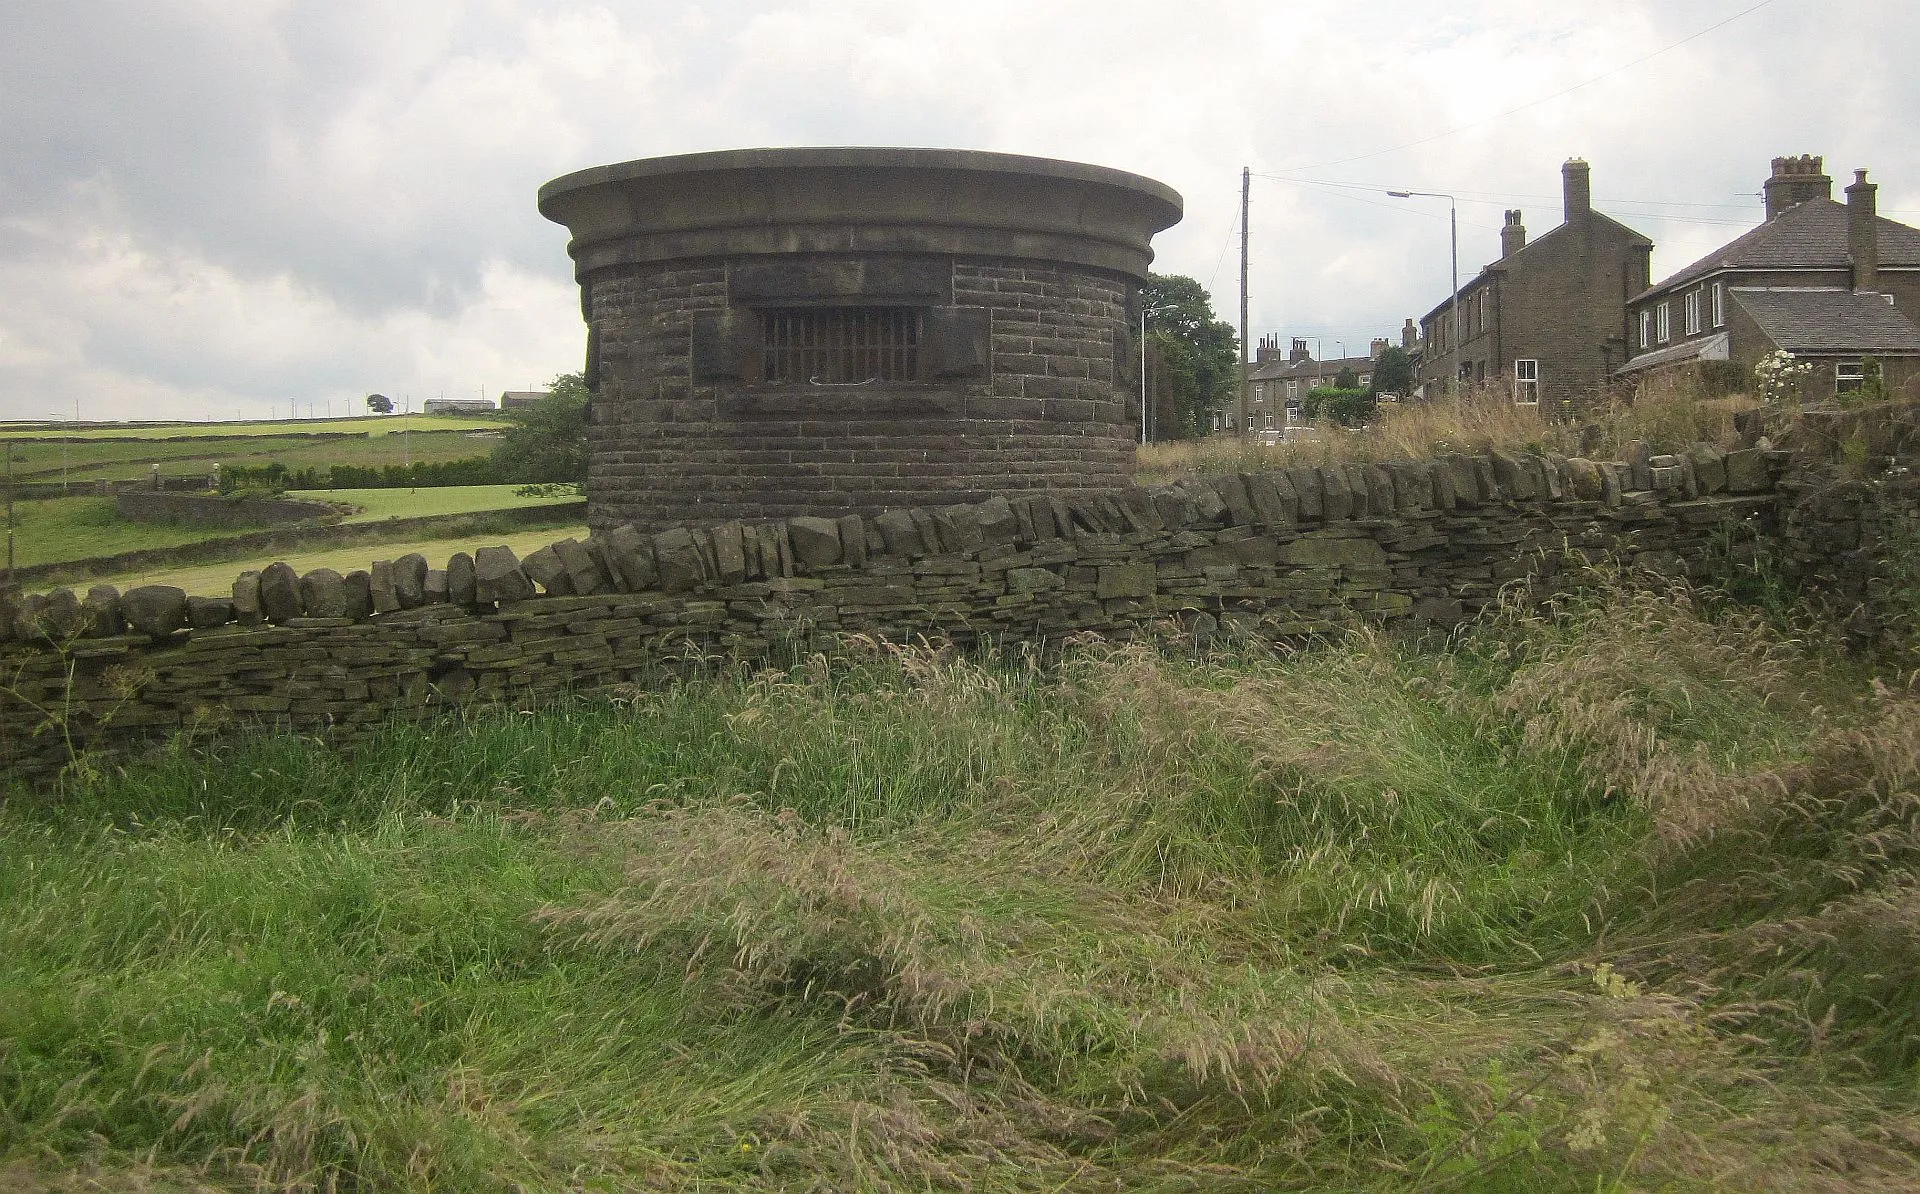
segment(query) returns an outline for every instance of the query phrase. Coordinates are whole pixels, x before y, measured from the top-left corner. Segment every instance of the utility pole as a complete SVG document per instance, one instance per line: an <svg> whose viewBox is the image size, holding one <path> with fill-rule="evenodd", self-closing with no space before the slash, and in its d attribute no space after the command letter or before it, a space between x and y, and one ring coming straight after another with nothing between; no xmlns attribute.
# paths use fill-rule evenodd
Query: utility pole
<svg viewBox="0 0 1920 1194"><path fill-rule="evenodd" d="M7 523L7 560L6 583L10 586L13 580L15 561L15 528L13 472L13 441L8 439L5 446L6 513Z"/></svg>
<svg viewBox="0 0 1920 1194"><path fill-rule="evenodd" d="M1244 436L1247 432L1246 424L1248 399L1247 345L1249 330L1249 223L1251 166L1243 168L1241 207L1241 233L1240 308L1238 357L1237 406L1235 425L1235 435Z"/></svg>

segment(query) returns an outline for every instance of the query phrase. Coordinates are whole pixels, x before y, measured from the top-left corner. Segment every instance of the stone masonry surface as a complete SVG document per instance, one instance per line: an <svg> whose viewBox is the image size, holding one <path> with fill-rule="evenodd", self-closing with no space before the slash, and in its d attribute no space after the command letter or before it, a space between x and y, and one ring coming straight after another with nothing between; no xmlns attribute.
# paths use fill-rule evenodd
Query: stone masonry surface
<svg viewBox="0 0 1920 1194"><path fill-rule="evenodd" d="M1701 558L1728 522L1771 528L1787 495L1788 452L1751 449L1725 455L1703 445L1673 457L1637 451L1628 462L1499 455L1287 469L1098 492L998 494L980 502L648 532L625 524L515 558L505 547L458 555L439 568L415 554L343 576L326 568L297 577L284 563L238 577L231 599L191 598L171 587L0 598L0 766L33 781L53 775L68 761L67 737L48 724L45 710L62 710L75 749L127 750L189 727L232 718L328 734L344 744L391 714L518 699L645 678L689 654L760 658L782 640L843 633L1054 643L1069 635L1209 634L1224 624L1276 639L1331 631L1356 616L1407 625L1450 625L1472 616L1512 581L1553 584L1566 559L1610 556L1677 573Z"/></svg>

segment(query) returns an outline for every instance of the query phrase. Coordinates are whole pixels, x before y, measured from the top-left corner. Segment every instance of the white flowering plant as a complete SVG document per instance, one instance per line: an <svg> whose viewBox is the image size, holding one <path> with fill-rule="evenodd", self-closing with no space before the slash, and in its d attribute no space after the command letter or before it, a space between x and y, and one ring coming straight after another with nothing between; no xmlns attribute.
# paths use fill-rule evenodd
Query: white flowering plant
<svg viewBox="0 0 1920 1194"><path fill-rule="evenodd" d="M1761 399L1770 405L1797 403L1805 380L1813 370L1812 362L1800 360L1784 350L1777 350L1761 358L1755 365L1753 371L1756 388Z"/></svg>

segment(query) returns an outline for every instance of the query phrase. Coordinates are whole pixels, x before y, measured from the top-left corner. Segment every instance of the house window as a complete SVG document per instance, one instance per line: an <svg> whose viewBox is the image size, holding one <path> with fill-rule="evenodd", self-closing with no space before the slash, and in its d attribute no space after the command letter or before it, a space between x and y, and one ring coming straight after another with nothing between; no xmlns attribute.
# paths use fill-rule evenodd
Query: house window
<svg viewBox="0 0 1920 1194"><path fill-rule="evenodd" d="M1862 388L1865 378L1863 362L1859 360L1844 360L1837 363L1835 370L1836 393L1846 393L1856 391Z"/></svg>
<svg viewBox="0 0 1920 1194"><path fill-rule="evenodd" d="M1286 395L1289 400L1296 400L1299 396L1299 381L1296 379L1289 379L1286 384Z"/></svg>
<svg viewBox="0 0 1920 1194"><path fill-rule="evenodd" d="M1263 403L1265 394L1265 388L1263 384L1254 386L1254 397L1256 402Z"/></svg>
<svg viewBox="0 0 1920 1194"><path fill-rule="evenodd" d="M1269 430L1275 428L1276 424L1276 415L1272 412L1267 412L1264 416L1264 427Z"/></svg>
<svg viewBox="0 0 1920 1194"><path fill-rule="evenodd" d="M1661 343L1666 343L1671 337L1670 303L1663 301L1656 308L1657 340Z"/></svg>
<svg viewBox="0 0 1920 1194"><path fill-rule="evenodd" d="M1523 405L1537 405L1539 401L1538 359L1516 359L1514 366L1514 402Z"/></svg>
<svg viewBox="0 0 1920 1194"><path fill-rule="evenodd" d="M1255 416L1250 414L1246 416L1246 429L1249 433L1255 430Z"/></svg>
<svg viewBox="0 0 1920 1194"><path fill-rule="evenodd" d="M1685 331L1688 336L1697 335L1701 331L1700 310L1700 293L1697 289L1687 293L1684 297L1684 321Z"/></svg>
<svg viewBox="0 0 1920 1194"><path fill-rule="evenodd" d="M1303 421L1303 413L1302 408L1299 404L1289 402L1285 408L1287 426L1300 425Z"/></svg>
<svg viewBox="0 0 1920 1194"><path fill-rule="evenodd" d="M1726 326L1725 305L1725 294L1723 284L1716 282L1711 286L1711 314L1712 326L1716 329L1722 328Z"/></svg>
<svg viewBox="0 0 1920 1194"><path fill-rule="evenodd" d="M913 308L881 307L773 309L760 312L765 380L771 383L858 384L873 381L913 381L917 376L922 312Z"/></svg>
<svg viewBox="0 0 1920 1194"><path fill-rule="evenodd" d="M1639 313L1639 345L1644 349L1652 347L1652 311L1643 308Z"/></svg>
<svg viewBox="0 0 1920 1194"><path fill-rule="evenodd" d="M1213 410L1211 413L1211 430L1215 432L1222 430L1223 418L1221 410Z"/></svg>

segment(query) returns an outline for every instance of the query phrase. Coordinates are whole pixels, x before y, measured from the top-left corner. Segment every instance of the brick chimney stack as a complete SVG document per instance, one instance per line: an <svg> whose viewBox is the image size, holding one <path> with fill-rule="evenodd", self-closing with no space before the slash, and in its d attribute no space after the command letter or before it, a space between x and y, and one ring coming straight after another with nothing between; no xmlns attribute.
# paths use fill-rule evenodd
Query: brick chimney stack
<svg viewBox="0 0 1920 1194"><path fill-rule="evenodd" d="M1521 222L1521 211L1517 209L1506 210L1504 224L1501 234L1502 258L1510 256L1525 246L1527 239L1526 229Z"/></svg>
<svg viewBox="0 0 1920 1194"><path fill-rule="evenodd" d="M1401 333L1401 349L1411 352L1419 345L1420 332L1414 320L1409 316L1405 321Z"/></svg>
<svg viewBox="0 0 1920 1194"><path fill-rule="evenodd" d="M1592 210L1591 195L1590 166L1584 159L1572 158L1563 164L1564 221L1569 224L1581 224L1587 222Z"/></svg>
<svg viewBox="0 0 1920 1194"><path fill-rule="evenodd" d="M1384 338L1373 338L1370 343L1369 358L1376 361L1389 346L1389 341Z"/></svg>
<svg viewBox="0 0 1920 1194"><path fill-rule="evenodd" d="M1853 290L1863 292L1877 292L1877 185L1867 181L1867 170L1857 169L1854 184L1846 188L1849 237L1849 253L1853 269Z"/></svg>
<svg viewBox="0 0 1920 1194"><path fill-rule="evenodd" d="M1256 364L1263 364L1277 357L1279 353L1279 340L1278 333L1268 335L1262 335L1257 346Z"/></svg>
<svg viewBox="0 0 1920 1194"><path fill-rule="evenodd" d="M1765 217L1769 222L1789 209L1812 199L1831 199L1832 179L1823 172L1823 157L1803 154L1798 157L1777 157L1772 160L1772 173L1764 185Z"/></svg>
<svg viewBox="0 0 1920 1194"><path fill-rule="evenodd" d="M1288 357L1288 363L1293 366L1313 359L1307 347L1307 340L1303 338L1293 338L1292 347Z"/></svg>

